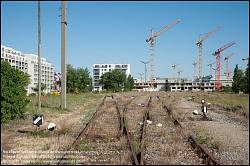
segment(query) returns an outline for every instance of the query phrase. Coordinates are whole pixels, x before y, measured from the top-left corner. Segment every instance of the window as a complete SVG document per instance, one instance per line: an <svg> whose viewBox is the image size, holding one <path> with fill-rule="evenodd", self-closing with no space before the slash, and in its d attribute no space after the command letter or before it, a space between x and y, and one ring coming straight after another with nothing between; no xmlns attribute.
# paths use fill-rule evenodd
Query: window
<svg viewBox="0 0 250 166"><path fill-rule="evenodd" d="M108 66L111 67L111 65Z"/></svg>

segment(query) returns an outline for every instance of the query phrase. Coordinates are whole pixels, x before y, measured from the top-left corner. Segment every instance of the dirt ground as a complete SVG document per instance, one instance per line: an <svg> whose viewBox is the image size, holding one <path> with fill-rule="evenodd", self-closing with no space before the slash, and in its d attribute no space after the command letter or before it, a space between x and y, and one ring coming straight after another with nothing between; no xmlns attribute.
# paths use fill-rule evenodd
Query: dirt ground
<svg viewBox="0 0 250 166"><path fill-rule="evenodd" d="M230 164L237 165L244 164L249 165L249 119L236 112L230 112L215 104L211 103L208 110L208 114L209 120L203 120L201 116L192 114L194 110L200 110L201 104L196 101L189 101L189 96L194 96L198 98L199 94L191 93L151 92L129 92L127 93L116 93L113 95L124 102L134 98L133 102L129 104L127 112L129 125L132 130L138 130L138 123L141 122L143 112L149 96L154 96L151 113L153 124L147 126L146 137L146 145L145 164L179 164L184 165L201 164L200 160L193 151L188 143L186 142L184 137L180 139L179 134L179 130L173 126L172 122L168 120L167 114L162 109L162 103L171 105L173 109L173 113L185 128L195 133L197 140L208 149L221 164ZM31 123L32 119L18 120L5 124L1 124L1 155L6 156L1 158L1 164L45 164L41 158L42 154L47 159L53 160L55 165L61 155L55 151L65 152L76 138L100 104L103 99L97 99L83 106L76 103L73 110L61 114L54 117L46 118L43 129L45 129L49 122L53 122L57 124L56 130L52 132L46 131L38 133L36 135L28 133L21 133L17 130L34 130L35 128ZM105 155L109 154L109 148L114 148L123 153L111 154L118 156L111 161L115 163L125 164L128 159L129 153L126 149L125 140L112 140L117 135L116 126L117 121L115 113L115 108L111 101L103 108L107 113L96 120L95 124L96 132L89 135L105 134L105 142L91 141L88 146L82 146L84 153L80 155L85 158L87 162L83 164L93 164L97 162L90 162L98 158L98 154L88 149L96 149L95 152L106 152L103 156L102 164L112 164L110 160ZM77 164L75 161L75 156L71 157L72 164ZM161 122L162 127L155 126ZM83 154L89 152L84 157ZM35 152L40 151L40 153Z"/></svg>
<svg viewBox="0 0 250 166"><path fill-rule="evenodd" d="M175 107L176 111L176 114L178 114L180 119L184 125L192 130L200 137L209 138L207 141L203 141L207 147L212 146L212 152L219 161L224 164L249 164L249 121L246 119L235 114L224 111L217 107L213 107L213 109L208 109L207 117L212 118L208 121L202 120L201 116L191 114L195 110L200 110L201 104L195 103L191 101L188 101L188 97L182 97L178 102Z"/></svg>

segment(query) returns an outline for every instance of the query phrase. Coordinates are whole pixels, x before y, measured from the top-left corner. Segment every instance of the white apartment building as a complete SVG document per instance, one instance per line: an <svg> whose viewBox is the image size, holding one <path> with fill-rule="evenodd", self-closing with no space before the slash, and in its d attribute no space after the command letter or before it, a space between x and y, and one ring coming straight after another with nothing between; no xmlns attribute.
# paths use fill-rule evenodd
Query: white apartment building
<svg viewBox="0 0 250 166"><path fill-rule="evenodd" d="M91 90L96 91L102 91L102 85L99 84L99 81L102 75L103 74L107 72L109 72L115 69L117 69L121 71L127 75L127 77L130 73L130 64L94 64L92 65L93 71L93 79L92 83L93 89Z"/></svg>
<svg viewBox="0 0 250 166"><path fill-rule="evenodd" d="M54 67L51 63L47 62L45 58L41 58L41 72L42 74L41 79L41 83L45 84L46 86L46 90L45 88L44 93L50 93L52 87L54 83ZM28 93L34 93L34 90L33 92L32 87L36 87L38 83L38 55L30 54L25 54L26 58L27 56L28 64L28 74L30 75L31 83L28 87Z"/></svg>
<svg viewBox="0 0 250 166"><path fill-rule="evenodd" d="M35 93L32 89L32 88L37 86L38 82L38 56L33 54L24 54L9 47L8 47L1 45L1 61L8 61L11 65L13 67L20 70L29 75L30 75L31 83L28 85L27 90L27 94ZM47 62L45 58L41 58L41 64L42 78L41 83L44 83L46 86L46 90L45 88L44 93L50 93L51 87L53 85L54 81L54 68L52 64L48 62Z"/></svg>
<svg viewBox="0 0 250 166"><path fill-rule="evenodd" d="M28 61L24 54L9 47L6 47L1 45L1 60L9 62L11 66L24 72L24 73L28 73Z"/></svg>

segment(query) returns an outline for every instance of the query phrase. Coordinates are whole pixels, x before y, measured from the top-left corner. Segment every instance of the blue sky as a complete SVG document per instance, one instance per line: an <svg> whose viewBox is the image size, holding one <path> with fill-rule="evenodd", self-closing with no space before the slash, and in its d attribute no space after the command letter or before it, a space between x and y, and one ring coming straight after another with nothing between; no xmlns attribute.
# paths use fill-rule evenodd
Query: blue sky
<svg viewBox="0 0 250 166"><path fill-rule="evenodd" d="M171 64L180 63L177 70L181 69L185 70L180 75L193 79L193 68L192 61L198 59L198 49L195 43L198 39L199 34L203 34L209 32L217 26L221 26L220 30L203 43L203 54L202 58L203 68L203 75L209 75L209 62L215 62L215 57L211 54L218 48L232 41L236 41L236 45L222 52L222 59L231 53L235 53L235 56L231 58L229 62L232 72L236 64L245 69L247 63L240 60L249 56L249 2L161 2L148 1L146 2L69 2L67 4L67 62L76 67L87 67L91 72L93 63L127 63L131 64L131 73L133 77L138 77L138 73L144 73L144 66L139 60L150 60L149 44L144 40L149 37L151 27L158 31L166 25L179 18L181 22L169 30L160 35L156 40L155 55L155 75L161 77L171 77L173 74ZM37 2L1 2L1 44L11 47L24 53L32 53L37 54ZM41 21L42 43L42 56L54 64L56 71L60 72L61 27L60 12L61 2L54 2L41 2ZM223 67L221 72L225 72L225 67Z"/></svg>

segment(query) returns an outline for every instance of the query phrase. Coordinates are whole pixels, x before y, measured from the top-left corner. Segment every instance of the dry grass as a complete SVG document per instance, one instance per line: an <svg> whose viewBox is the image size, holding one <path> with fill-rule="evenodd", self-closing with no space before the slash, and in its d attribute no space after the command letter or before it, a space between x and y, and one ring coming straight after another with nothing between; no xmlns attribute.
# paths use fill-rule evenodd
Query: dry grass
<svg viewBox="0 0 250 166"><path fill-rule="evenodd" d="M63 121L58 122L57 126L57 130L56 130L59 135L64 135L68 133L69 133L72 128L72 126L73 124L65 120Z"/></svg>
<svg viewBox="0 0 250 166"><path fill-rule="evenodd" d="M227 111L234 112L235 112L248 118L249 116L249 95L243 94L238 94L220 93L196 93L195 96L195 102L201 103L201 99L205 99L205 101L210 103L213 105L215 105L220 107Z"/></svg>
<svg viewBox="0 0 250 166"><path fill-rule="evenodd" d="M196 138L197 142L203 145L205 145L209 148L212 149L210 148L214 149L219 150L225 149L225 148L224 144L213 137L209 136L205 131L204 129L197 127L199 128L195 128L194 131L196 135Z"/></svg>
<svg viewBox="0 0 250 166"><path fill-rule="evenodd" d="M79 133L79 129L83 127L82 121L79 119L86 119L85 115L91 116L89 115L94 112L96 107L100 102L103 95L90 93L82 94L75 95L71 94L67 94L67 105L68 109L64 110L59 108L60 102L60 96L52 96L50 95L42 97L42 107L41 112L44 116L44 124L40 127L46 129L48 123L52 122L56 123L56 128L53 132L45 130L46 131L38 131L30 133L18 133L17 130L21 129L28 130L35 129L32 123L32 118L33 114L37 112L37 100L36 96L30 97L31 101L26 108L26 114L25 119L14 120L7 124L2 124L1 127L5 132L1 132L2 141L0 142L9 146L7 147L12 150L25 151L30 151L67 150L72 143L75 138L75 133ZM24 163L37 164L42 164L41 161L30 157L29 161L22 160L23 154L18 154L16 158ZM18 164L12 161L8 164ZM51 160L54 156L51 156Z"/></svg>

